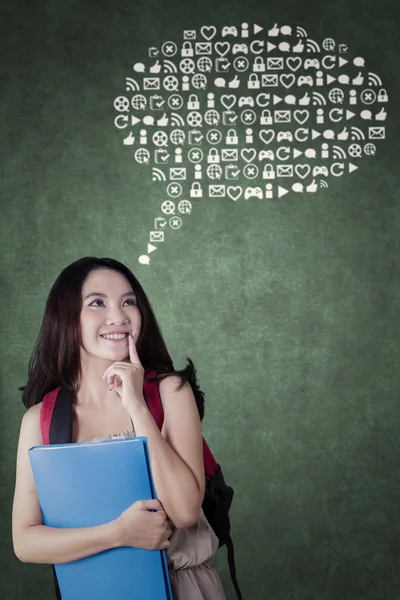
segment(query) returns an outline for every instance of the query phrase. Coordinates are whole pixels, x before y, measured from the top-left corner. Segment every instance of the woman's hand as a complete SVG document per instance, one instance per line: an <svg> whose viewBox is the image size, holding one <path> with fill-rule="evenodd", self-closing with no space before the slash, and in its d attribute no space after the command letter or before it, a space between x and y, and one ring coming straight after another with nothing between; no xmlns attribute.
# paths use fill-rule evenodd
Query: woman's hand
<svg viewBox="0 0 400 600"><path fill-rule="evenodd" d="M139 403L146 406L145 400L143 394L144 369L140 361L133 338L133 334L131 332L128 337L129 349L129 360L123 361L116 361L104 372L101 379L106 379L110 389L115 391L120 398L122 405L128 413L131 408L135 407Z"/></svg>
<svg viewBox="0 0 400 600"><path fill-rule="evenodd" d="M161 504L158 500L141 500L136 502L123 512L115 522L118 529L118 544L121 546L129 546L142 548L150 550L164 550L170 546L170 541L167 539L172 535L172 530L169 526L168 518ZM155 509L158 512L150 512Z"/></svg>

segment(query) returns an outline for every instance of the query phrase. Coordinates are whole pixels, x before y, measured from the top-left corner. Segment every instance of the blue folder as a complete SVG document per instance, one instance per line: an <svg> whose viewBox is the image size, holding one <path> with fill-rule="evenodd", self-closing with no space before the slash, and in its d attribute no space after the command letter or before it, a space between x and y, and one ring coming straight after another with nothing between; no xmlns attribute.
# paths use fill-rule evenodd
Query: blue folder
<svg viewBox="0 0 400 600"><path fill-rule="evenodd" d="M147 441L143 436L134 438L107 440L103 442L49 445L32 447L28 451L45 525L62 528L76 528L100 525L115 519L126 509L136 501L156 498L151 472ZM165 551L126 547L107 550L72 562L55 565L62 600L168 600L172 600L172 595Z"/></svg>

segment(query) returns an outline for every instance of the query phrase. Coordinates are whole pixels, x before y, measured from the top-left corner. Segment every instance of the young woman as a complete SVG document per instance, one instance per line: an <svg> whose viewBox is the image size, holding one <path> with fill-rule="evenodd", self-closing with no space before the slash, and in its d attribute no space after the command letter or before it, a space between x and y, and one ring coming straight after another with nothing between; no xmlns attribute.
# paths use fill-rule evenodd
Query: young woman
<svg viewBox="0 0 400 600"><path fill-rule="evenodd" d="M42 326L30 361L28 383L23 389L23 402L28 409L22 419L18 448L12 527L15 554L23 562L55 564L73 561L111 548L126 546L167 550L174 600L225 600L222 584L210 560L218 548L218 539L201 510L205 483L201 424L196 399L202 411L203 393L198 389L193 361L182 371L175 370L147 296L136 278L127 267L113 259L86 257L67 266L56 280L48 296ZM59 529L44 525L27 451L31 446L43 444L40 426L40 410L44 395L62 385L74 390L73 421L73 442L96 441L112 437L147 436L157 500L135 502L114 521L100 526L72 529ZM159 389L164 411L164 422L161 433L146 405L143 393L144 372L153 368L160 374Z"/></svg>

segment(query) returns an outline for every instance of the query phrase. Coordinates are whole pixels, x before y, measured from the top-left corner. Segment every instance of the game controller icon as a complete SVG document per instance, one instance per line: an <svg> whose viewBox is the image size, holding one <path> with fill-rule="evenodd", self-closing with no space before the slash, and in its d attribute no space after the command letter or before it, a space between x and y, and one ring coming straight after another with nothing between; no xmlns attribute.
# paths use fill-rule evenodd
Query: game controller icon
<svg viewBox="0 0 400 600"><path fill-rule="evenodd" d="M247 97L242 96L239 98L238 105L240 107L244 106L246 105L252 107L256 106L255 105L254 100L253 98L249 96Z"/></svg>
<svg viewBox="0 0 400 600"><path fill-rule="evenodd" d="M315 166L313 169L312 176L315 177L315 176L320 175L329 176L329 172L326 166Z"/></svg>
<svg viewBox="0 0 400 600"><path fill-rule="evenodd" d="M260 161L266 159L273 161L274 161L274 152L271 150L260 150L259 154L258 155L258 160Z"/></svg>
<svg viewBox="0 0 400 600"><path fill-rule="evenodd" d="M300 76L298 79L298 86L305 85L313 86L313 78L310 76Z"/></svg>
<svg viewBox="0 0 400 600"><path fill-rule="evenodd" d="M224 26L222 30L222 37L224 37L227 35L233 35L237 37L238 36L238 32L236 27L234 26Z"/></svg>
<svg viewBox="0 0 400 600"><path fill-rule="evenodd" d="M253 187L247 187L245 191L244 197L245 199L246 200L252 197L256 197L260 199L263 199L263 192L261 188L260 187L256 187L252 188Z"/></svg>
<svg viewBox="0 0 400 600"><path fill-rule="evenodd" d="M279 142L283 140L287 140L291 142L293 141L293 136L292 132L288 131L279 131L277 135L277 141Z"/></svg>
<svg viewBox="0 0 400 600"><path fill-rule="evenodd" d="M245 54L248 54L248 48L246 44L234 44L232 51L233 55L237 54L237 53L241 52Z"/></svg>
<svg viewBox="0 0 400 600"><path fill-rule="evenodd" d="M320 63L318 59L314 58L315 59L306 59L304 63L304 69L307 69L311 67L316 67L314 68L319 69L320 67Z"/></svg>

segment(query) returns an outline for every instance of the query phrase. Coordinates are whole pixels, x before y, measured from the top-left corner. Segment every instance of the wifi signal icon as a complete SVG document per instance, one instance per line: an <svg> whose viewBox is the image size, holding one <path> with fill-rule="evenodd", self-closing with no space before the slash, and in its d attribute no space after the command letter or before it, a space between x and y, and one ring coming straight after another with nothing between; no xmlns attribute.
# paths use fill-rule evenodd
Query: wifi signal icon
<svg viewBox="0 0 400 600"><path fill-rule="evenodd" d="M167 59L165 59L163 64L164 72L167 73L178 73L178 70L175 64L171 61Z"/></svg>
<svg viewBox="0 0 400 600"><path fill-rule="evenodd" d="M130 77L126 77L126 90L129 91L129 90L134 91L139 91L140 89L140 87L136 80Z"/></svg>
<svg viewBox="0 0 400 600"><path fill-rule="evenodd" d="M378 75L374 73L370 72L368 74L368 84L371 86L377 86L381 87L382 85L382 81Z"/></svg>
<svg viewBox="0 0 400 600"><path fill-rule="evenodd" d="M297 37L303 37L301 38L307 37L307 33L305 29L299 26L297 26L296 29L296 33Z"/></svg>
<svg viewBox="0 0 400 600"><path fill-rule="evenodd" d="M362 130L354 126L352 126L351 129L351 139L354 140L364 140L366 139L365 135Z"/></svg>
<svg viewBox="0 0 400 600"><path fill-rule="evenodd" d="M316 53L320 53L321 51L320 47L318 44L318 43L311 39L308 39L306 42L306 51L310 53L312 52Z"/></svg>
<svg viewBox="0 0 400 600"><path fill-rule="evenodd" d="M154 167L152 169L152 180L155 181L166 181L166 176L164 172L161 169Z"/></svg>
<svg viewBox="0 0 400 600"><path fill-rule="evenodd" d="M185 122L183 118L179 114L175 113L171 113L171 124L174 126L178 126L183 127L185 126Z"/></svg>
<svg viewBox="0 0 400 600"><path fill-rule="evenodd" d="M334 145L332 148L333 158L336 159L346 159L347 157L347 155L345 151L341 147Z"/></svg>
<svg viewBox="0 0 400 600"><path fill-rule="evenodd" d="M324 180L320 180L320 187L323 188L328 188L328 183Z"/></svg>
<svg viewBox="0 0 400 600"><path fill-rule="evenodd" d="M317 92L313 92L312 94L313 98L313 103L314 107L316 105L322 106L323 105L327 105L327 102L325 98L322 94Z"/></svg>

